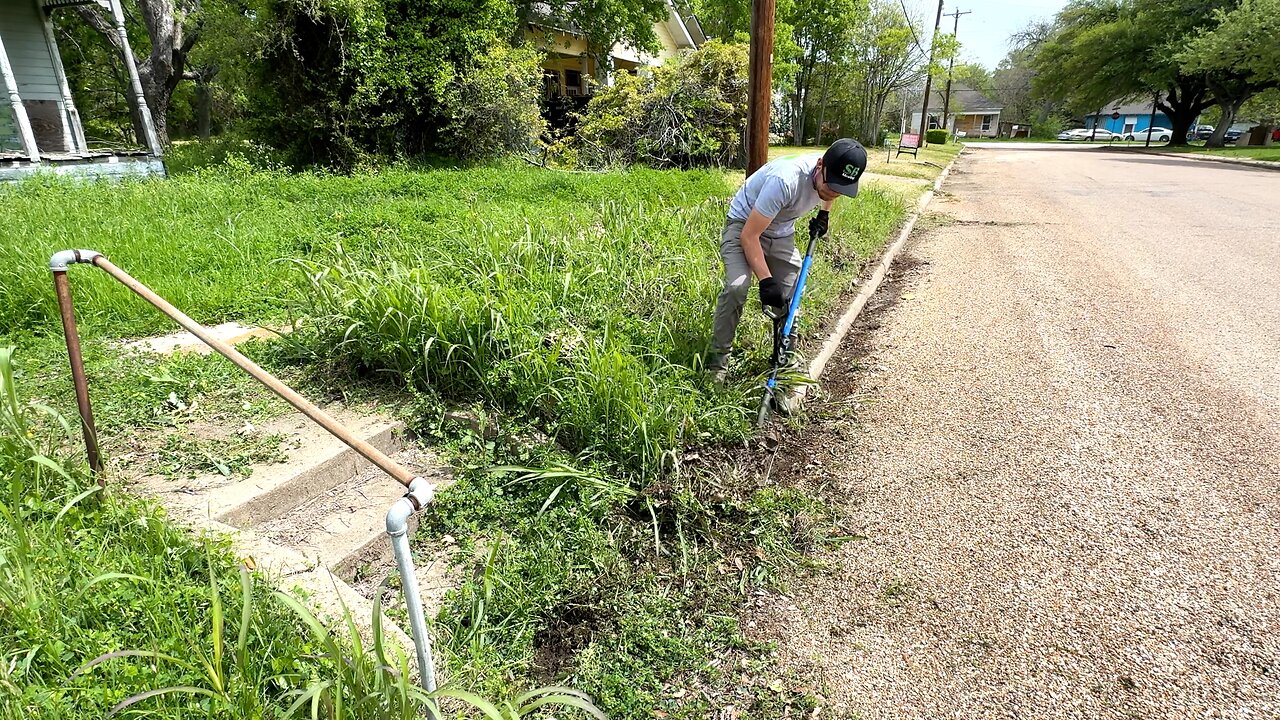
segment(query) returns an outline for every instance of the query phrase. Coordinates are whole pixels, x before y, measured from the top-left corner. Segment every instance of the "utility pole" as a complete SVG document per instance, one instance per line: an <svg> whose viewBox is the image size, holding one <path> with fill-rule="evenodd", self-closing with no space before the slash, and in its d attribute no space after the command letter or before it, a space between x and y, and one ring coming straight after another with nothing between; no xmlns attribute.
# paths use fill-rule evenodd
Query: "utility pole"
<svg viewBox="0 0 1280 720"><path fill-rule="evenodd" d="M775 0L753 0L750 33L747 133L747 160L746 173L748 177L767 162L771 104L771 70L774 33Z"/></svg>
<svg viewBox="0 0 1280 720"><path fill-rule="evenodd" d="M947 81L944 94L943 121L942 125L944 129L949 128L948 116L950 108L949 104L952 84L952 74L954 63L955 54L954 51L949 59ZM972 14L972 11L966 11L962 12L957 8L955 12L945 15L949 17L954 17L953 34L954 39L958 33L958 23L959 17L963 15Z"/></svg>
<svg viewBox="0 0 1280 720"><path fill-rule="evenodd" d="M926 131L928 120L929 97L931 92L931 73L934 57L933 50L940 27L943 9L943 0L939 0L933 36L931 40L931 48L926 76L926 82L919 130L921 147L927 145L926 138Z"/></svg>

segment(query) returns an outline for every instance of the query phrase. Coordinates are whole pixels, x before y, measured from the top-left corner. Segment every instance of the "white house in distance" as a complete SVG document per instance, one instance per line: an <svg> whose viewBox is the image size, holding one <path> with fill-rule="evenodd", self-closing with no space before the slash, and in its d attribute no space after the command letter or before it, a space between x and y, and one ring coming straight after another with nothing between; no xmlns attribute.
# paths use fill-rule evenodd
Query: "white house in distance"
<svg viewBox="0 0 1280 720"><path fill-rule="evenodd" d="M953 134L963 132L965 137L998 137L1000 132L1000 118L1004 107L980 92L961 83L953 82L950 97L950 105L945 127ZM926 129L935 129L943 127L943 92L935 89L930 98L929 105L929 123ZM911 129L920 127L920 114L918 110L912 114Z"/></svg>
<svg viewBox="0 0 1280 720"><path fill-rule="evenodd" d="M160 147L144 97L125 30L123 13L118 0L0 0L0 125L0 180L16 179L33 172L50 171L62 174L116 177L128 175L164 174ZM140 148L97 147L86 139L61 60L50 15L59 8L95 2L110 10L124 47L122 59L130 77L129 102L146 127Z"/></svg>

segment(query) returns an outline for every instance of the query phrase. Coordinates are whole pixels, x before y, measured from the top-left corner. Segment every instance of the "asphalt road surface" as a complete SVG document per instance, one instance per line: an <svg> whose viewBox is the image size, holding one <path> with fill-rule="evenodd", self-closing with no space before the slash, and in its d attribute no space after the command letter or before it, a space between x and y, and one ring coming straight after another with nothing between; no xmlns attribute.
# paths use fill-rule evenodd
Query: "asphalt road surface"
<svg viewBox="0 0 1280 720"><path fill-rule="evenodd" d="M785 446L779 464L840 504L845 530L862 537L828 553L824 569L793 582L787 595L760 597L747 620L756 637L775 640L793 682L810 683L829 701L823 718L1279 718L1280 697L1280 172L1191 160L1055 147L1006 145L966 150L899 262L899 269L833 365L812 425Z"/></svg>

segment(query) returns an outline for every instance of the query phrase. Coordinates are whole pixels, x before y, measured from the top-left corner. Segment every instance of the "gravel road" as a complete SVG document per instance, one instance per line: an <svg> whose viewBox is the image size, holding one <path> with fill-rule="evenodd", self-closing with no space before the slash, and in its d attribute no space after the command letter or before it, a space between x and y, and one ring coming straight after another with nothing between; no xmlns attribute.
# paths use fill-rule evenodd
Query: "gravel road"
<svg viewBox="0 0 1280 720"><path fill-rule="evenodd" d="M836 499L846 529L864 537L829 552L822 570L792 582L787 595L760 596L748 613L747 626L756 637L777 641L784 666L821 689L829 704L822 717L914 718L1280 718L1280 210L1280 172L1162 157L1135 157L1095 150L1005 146L967 150L913 237L895 273L831 366L813 424L782 447L776 475Z"/></svg>

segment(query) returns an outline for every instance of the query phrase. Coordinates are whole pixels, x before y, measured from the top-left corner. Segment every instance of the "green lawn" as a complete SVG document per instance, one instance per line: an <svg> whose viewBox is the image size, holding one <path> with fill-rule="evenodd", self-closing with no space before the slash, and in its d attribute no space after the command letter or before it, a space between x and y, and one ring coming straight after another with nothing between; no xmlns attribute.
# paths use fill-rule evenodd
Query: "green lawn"
<svg viewBox="0 0 1280 720"><path fill-rule="evenodd" d="M1206 148L1200 145L1161 148L1162 151L1206 155L1233 158L1244 158L1263 161L1280 162L1280 143L1272 146L1252 147L1240 147Z"/></svg>
<svg viewBox="0 0 1280 720"><path fill-rule="evenodd" d="M739 179L719 171L567 173L506 164L463 169L395 170L350 176L257 170L236 161L170 178L101 186L46 178L0 189L9 222L0 231L0 346L17 346L17 384L25 395L74 417L47 261L53 251L77 246L97 249L201 322L285 323L306 316L294 339L251 347L250 354L311 392L344 396L355 382L408 406L408 419L454 461L460 477L423 522L421 540L455 537L464 547L493 549L436 622L455 679L496 696L548 681L567 681L595 693L614 718L648 718L659 705L674 717L700 717L711 708L664 698L673 677L695 685L737 682L706 663L732 650L754 670L767 674L768 650L744 643L735 611L751 588L774 582L815 540L795 532L795 517L821 518L816 502L785 489L732 488L736 478L675 464L688 449L748 436L767 346L767 320L749 310L743 332L747 359L730 389L715 388L699 372L719 282L718 240L728 196ZM157 511L108 489L113 522L75 510L58 519L58 509L88 487L81 463L57 461L65 471L27 481L45 500L35 507L11 495L14 522L0 523L0 583L24 588L23 565L7 561L19 547L62 557L42 571L32 606L61 593L59 624L36 630L47 618L0 608L0 634L9 650L0 660L0 698L17 697L11 717L54 693L72 703L79 687L96 699L64 717L95 717L126 693L168 682L199 684L201 675L171 667L159 678L124 659L103 684L85 677L63 690L72 668L97 653L140 646L177 652L207 638L209 572L198 544L171 529ZM92 267L71 271L105 449L114 456L133 451L174 476L215 468L241 473L275 452L240 439L203 447L184 434L192 421L238 427L284 409L216 357L163 359L126 353L113 340L171 330L170 323ZM897 227L915 196L870 183L855 201L840 201L814 272L803 329L813 329ZM282 689L256 665L237 700L279 709L290 691L334 670L322 660L306 661L313 641L281 602L258 590L262 620L249 641L265 661L294 673ZM442 421L444 408L460 405L502 418L502 438L479 438ZM42 411L29 424L44 456L75 457L75 440ZM807 704L806 695L760 691L742 701L765 716ZM213 552L212 574L238 610L235 560L222 550ZM201 704L173 698L147 701L165 717L199 716ZM550 635L567 626L574 633L555 672L545 670ZM117 600L89 611L84 586L103 573L135 575L97 580ZM10 445L3 460L30 473L26 440ZM933 178L939 169L902 160L888 169ZM921 154L945 164L959 149L950 144ZM170 566L182 569L163 582L147 580ZM154 528L154 534L124 532L131 522ZM80 541L64 536L73 519ZM526 466L493 474L491 466Z"/></svg>
<svg viewBox="0 0 1280 720"><path fill-rule="evenodd" d="M941 171L963 148L963 143L950 142L945 144L932 144L919 150L916 157L906 154L890 157L895 151L890 151L884 148L868 148L868 163L867 172L882 175L923 179L932 179L937 177ZM820 153L824 148L813 146L770 146L769 156L771 160L785 155L807 153Z"/></svg>

